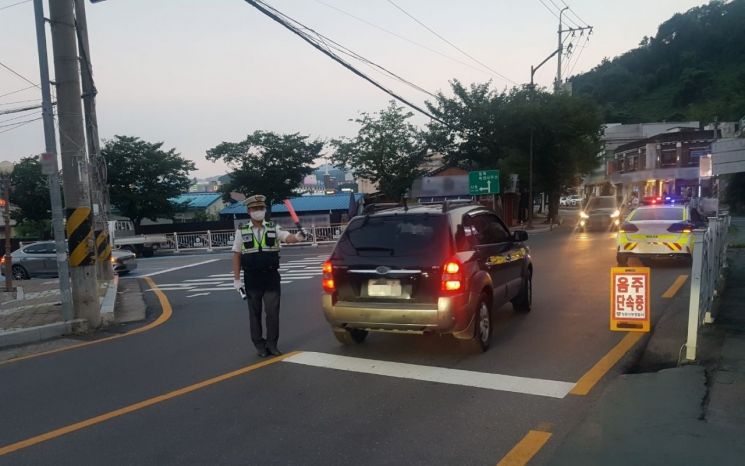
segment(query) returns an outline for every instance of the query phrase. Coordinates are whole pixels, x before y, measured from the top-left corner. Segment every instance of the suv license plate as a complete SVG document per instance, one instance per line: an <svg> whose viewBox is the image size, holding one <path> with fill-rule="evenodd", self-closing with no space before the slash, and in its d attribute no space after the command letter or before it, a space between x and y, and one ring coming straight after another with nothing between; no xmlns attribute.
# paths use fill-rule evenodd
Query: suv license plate
<svg viewBox="0 0 745 466"><path fill-rule="evenodd" d="M399 280L371 279L368 283L368 295L371 297L395 297L400 296L402 292L402 288Z"/></svg>

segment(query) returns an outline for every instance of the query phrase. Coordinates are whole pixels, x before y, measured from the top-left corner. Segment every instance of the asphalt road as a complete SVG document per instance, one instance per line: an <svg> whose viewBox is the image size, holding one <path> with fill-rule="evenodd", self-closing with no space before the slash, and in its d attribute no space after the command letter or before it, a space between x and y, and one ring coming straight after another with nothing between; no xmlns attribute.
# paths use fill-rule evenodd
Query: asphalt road
<svg viewBox="0 0 745 466"><path fill-rule="evenodd" d="M529 241L535 269L533 312L515 315L510 305L496 311L492 348L486 353L477 352L474 345L448 337L372 334L363 345L340 347L323 317L320 305L320 264L330 248L284 249L280 348L291 355L285 360L259 360L249 339L247 307L232 288L229 254L144 259L131 279L148 275L165 294L173 312L168 320L152 330L79 348L0 365L0 464L478 464L495 464L510 454L537 451L530 464L544 464L565 435L580 420L607 380L621 372L624 360L614 366L585 396L567 392L627 335L609 331L609 268L616 265L612 233L577 234L567 229L535 235ZM687 282L672 299L661 297L680 276L690 273L682 264L662 263L652 266L652 309L656 320L671 306L680 306L688 292ZM155 290L146 292L148 303L155 311L161 309ZM530 431L551 432L547 443L534 435Z"/></svg>

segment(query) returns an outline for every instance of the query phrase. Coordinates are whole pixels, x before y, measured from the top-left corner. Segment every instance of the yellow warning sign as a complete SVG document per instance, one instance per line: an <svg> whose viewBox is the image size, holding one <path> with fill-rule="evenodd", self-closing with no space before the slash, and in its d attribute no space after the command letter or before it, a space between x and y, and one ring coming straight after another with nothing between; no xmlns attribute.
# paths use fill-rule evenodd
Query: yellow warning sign
<svg viewBox="0 0 745 466"><path fill-rule="evenodd" d="M610 329L614 331L625 331L650 332L650 321L651 310L650 297L650 267L613 267L611 271L610 324Z"/></svg>

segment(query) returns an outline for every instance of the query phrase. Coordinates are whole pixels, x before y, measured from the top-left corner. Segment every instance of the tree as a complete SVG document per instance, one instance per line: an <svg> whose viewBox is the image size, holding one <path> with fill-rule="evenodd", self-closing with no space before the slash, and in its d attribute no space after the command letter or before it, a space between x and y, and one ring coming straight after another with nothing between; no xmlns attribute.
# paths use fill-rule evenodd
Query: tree
<svg viewBox="0 0 745 466"><path fill-rule="evenodd" d="M207 159L213 161L222 160L232 169L228 181L222 186L226 198L232 190L247 195L262 194L267 197L268 205L281 201L292 196L295 190L302 182L304 177L312 173L312 163L319 158L324 142L317 140L309 141L309 136L304 136L297 133L280 135L272 132L256 131L241 142L223 142L207 151Z"/></svg>
<svg viewBox="0 0 745 466"><path fill-rule="evenodd" d="M41 165L37 157L30 156L23 158L17 163L11 176L11 203L18 208L11 211L12 218L18 222L18 230L25 236L44 238L48 236L51 228L51 202L47 177L42 174Z"/></svg>
<svg viewBox="0 0 745 466"><path fill-rule="evenodd" d="M354 121L360 125L357 136L353 138L342 138L331 141L336 149L332 159L335 163L354 170L355 175L366 179L378 184L380 192L392 199L400 199L416 178L424 174L420 167L427 156L427 147L422 133L412 124L407 121L413 114L396 105L395 101L391 101L388 107L372 115L364 112Z"/></svg>
<svg viewBox="0 0 745 466"><path fill-rule="evenodd" d="M589 172L598 165L599 139L601 121L597 106L587 99L561 94L550 94L542 90L514 89L501 93L490 89L490 84L471 85L468 89L455 80L452 84L454 96L449 98L440 93L435 103L428 103L429 109L446 124L430 123L430 141L447 154L449 161L465 168L501 168L504 173L517 173L523 181L523 187L527 187L531 128L533 132L534 171L534 192L547 192L550 196L549 215L554 219L558 211L559 195L568 187L577 185L580 176Z"/></svg>
<svg viewBox="0 0 745 466"><path fill-rule="evenodd" d="M111 203L119 209L123 215L129 218L137 229L144 218L155 220L159 217L171 217L179 208L170 199L188 190L191 181L188 173L196 169L194 163L184 158L172 148L166 151L162 149L163 142L151 143L132 136L116 136L113 140L106 141L101 153L106 162L108 183L110 192Z"/></svg>

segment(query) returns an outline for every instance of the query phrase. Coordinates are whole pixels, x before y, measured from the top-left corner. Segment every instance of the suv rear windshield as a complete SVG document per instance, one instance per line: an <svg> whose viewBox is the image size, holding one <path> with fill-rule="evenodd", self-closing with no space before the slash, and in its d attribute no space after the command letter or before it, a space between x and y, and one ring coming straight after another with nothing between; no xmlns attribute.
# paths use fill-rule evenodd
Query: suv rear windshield
<svg viewBox="0 0 745 466"><path fill-rule="evenodd" d="M587 208L588 210L599 209L609 209L616 208L617 205L615 197L597 197L595 198L591 198L588 204Z"/></svg>
<svg viewBox="0 0 745 466"><path fill-rule="evenodd" d="M443 215L414 215L401 214L397 215L375 216L352 219L338 243L337 250L345 255L352 255L368 257L391 257L418 256L430 258L439 263L446 257L449 251L447 218Z"/></svg>

